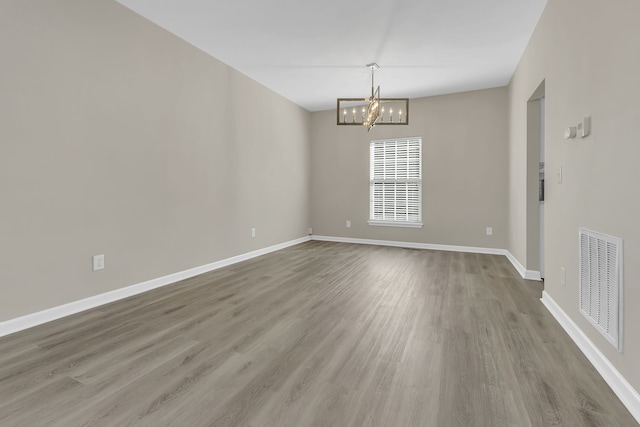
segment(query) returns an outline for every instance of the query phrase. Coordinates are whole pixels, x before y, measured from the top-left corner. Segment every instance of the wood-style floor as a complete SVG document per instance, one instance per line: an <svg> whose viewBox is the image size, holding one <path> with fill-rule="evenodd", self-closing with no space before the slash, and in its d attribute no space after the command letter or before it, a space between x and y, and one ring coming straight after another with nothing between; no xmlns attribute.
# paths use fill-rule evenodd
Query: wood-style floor
<svg viewBox="0 0 640 427"><path fill-rule="evenodd" d="M0 426L325 426L636 426L634 419L540 302L542 284L521 280L505 257L320 242L309 242L0 339Z"/></svg>

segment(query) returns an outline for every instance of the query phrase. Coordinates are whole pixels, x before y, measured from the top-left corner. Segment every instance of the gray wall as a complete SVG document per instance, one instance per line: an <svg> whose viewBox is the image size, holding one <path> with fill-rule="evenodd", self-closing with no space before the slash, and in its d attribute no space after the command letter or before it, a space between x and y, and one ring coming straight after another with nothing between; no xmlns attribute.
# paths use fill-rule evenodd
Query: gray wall
<svg viewBox="0 0 640 427"><path fill-rule="evenodd" d="M640 118L640 27L637 22L640 11L640 2L633 0L592 1L572 0L550 0L509 87L510 165L509 177L510 221L509 249L525 266L530 258L528 252L526 190L527 148L527 102L541 82L545 81L546 105L546 145L545 258L546 272L545 289L636 390L640 390L640 337L637 332L640 325L640 286L640 226L640 200L638 189L640 181L640 142L636 131ZM624 353L619 353L580 315L578 307L578 227L583 227L622 238L624 242ZM575 125L586 116L592 116L592 134L585 139L564 140L563 132L566 127ZM560 267L566 268L566 286L560 283ZM561 166L563 170L563 183L556 183L556 173Z"/></svg>
<svg viewBox="0 0 640 427"><path fill-rule="evenodd" d="M110 0L52 2L45 0L3 0L0 4L0 166L0 321L12 318L305 236L309 222L309 113ZM91 255L105 253L106 270L91 272ZM252 226L258 229L256 238L249 237Z"/></svg>
<svg viewBox="0 0 640 427"><path fill-rule="evenodd" d="M506 248L508 240L508 164L507 88L493 89L411 100L410 109L410 126L377 126L368 133L364 127L336 126L335 110L312 114L311 123L311 224L316 235L493 248ZM404 136L421 136L423 145L423 229L370 226L366 223L369 217L369 140ZM485 236L486 226L493 226L493 236ZM351 220L352 228L345 228L346 220Z"/></svg>

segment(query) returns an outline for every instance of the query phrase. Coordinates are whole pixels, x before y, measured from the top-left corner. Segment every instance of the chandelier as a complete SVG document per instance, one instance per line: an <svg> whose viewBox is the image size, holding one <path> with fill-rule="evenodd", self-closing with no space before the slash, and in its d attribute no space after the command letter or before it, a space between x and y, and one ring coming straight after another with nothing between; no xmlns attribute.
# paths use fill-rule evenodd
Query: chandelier
<svg viewBox="0 0 640 427"><path fill-rule="evenodd" d="M409 98L380 98L380 86L375 87L374 82L374 71L380 68L378 64L374 63L370 63L365 66L371 70L371 96L366 98L337 98L337 125L349 125L366 126L369 132L375 125L407 125L409 121Z"/></svg>

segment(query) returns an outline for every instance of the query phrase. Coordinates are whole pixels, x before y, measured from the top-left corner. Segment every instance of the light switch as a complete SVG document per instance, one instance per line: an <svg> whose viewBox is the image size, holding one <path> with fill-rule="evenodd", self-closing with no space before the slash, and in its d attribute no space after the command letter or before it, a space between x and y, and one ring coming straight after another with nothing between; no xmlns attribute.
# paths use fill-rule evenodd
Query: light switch
<svg viewBox="0 0 640 427"><path fill-rule="evenodd" d="M582 120L584 121L578 125L578 133L581 138L583 138L589 135L591 130L591 119L590 117L586 117Z"/></svg>
<svg viewBox="0 0 640 427"><path fill-rule="evenodd" d="M560 184L562 183L563 179L563 173L562 166L560 166L557 171L557 183Z"/></svg>

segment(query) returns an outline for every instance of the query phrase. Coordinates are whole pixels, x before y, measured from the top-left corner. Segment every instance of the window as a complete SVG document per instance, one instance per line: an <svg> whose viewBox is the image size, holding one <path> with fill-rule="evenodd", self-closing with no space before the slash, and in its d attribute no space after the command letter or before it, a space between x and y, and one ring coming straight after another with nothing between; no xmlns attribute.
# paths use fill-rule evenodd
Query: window
<svg viewBox="0 0 640 427"><path fill-rule="evenodd" d="M410 227L422 227L421 203L422 199L421 148L421 138L405 138L403 139L373 140L370 144L370 218L368 222L371 225Z"/></svg>

